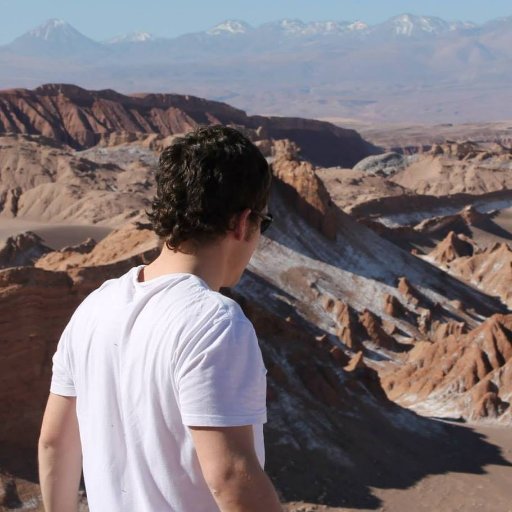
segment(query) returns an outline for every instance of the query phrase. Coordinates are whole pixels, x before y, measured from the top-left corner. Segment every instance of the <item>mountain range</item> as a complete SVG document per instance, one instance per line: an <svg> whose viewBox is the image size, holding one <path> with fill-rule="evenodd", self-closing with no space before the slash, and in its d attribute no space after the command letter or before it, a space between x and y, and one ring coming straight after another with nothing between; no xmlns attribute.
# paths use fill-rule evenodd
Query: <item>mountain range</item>
<svg viewBox="0 0 512 512"><path fill-rule="evenodd" d="M295 19L284 19L254 27L241 20L227 20L205 31L167 38L144 32L117 35L104 41L94 41L64 21L53 19L0 47L0 88L31 87L50 82L71 83L90 89L112 88L125 93L149 91L191 94L214 100L226 101L251 113L365 121L374 123L404 122L453 123L506 120L512 117L512 91L507 85L512 79L512 17L499 18L480 25L461 21L446 21L436 17L403 14L376 25L370 25L362 21L318 21L306 23Z"/></svg>

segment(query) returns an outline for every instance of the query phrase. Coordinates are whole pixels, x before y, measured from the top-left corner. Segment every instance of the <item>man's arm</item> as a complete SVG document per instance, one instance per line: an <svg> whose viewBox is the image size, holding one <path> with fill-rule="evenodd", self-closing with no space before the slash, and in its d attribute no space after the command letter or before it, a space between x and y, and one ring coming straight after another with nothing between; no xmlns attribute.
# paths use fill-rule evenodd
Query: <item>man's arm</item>
<svg viewBox="0 0 512 512"><path fill-rule="evenodd" d="M44 506L47 512L73 512L78 510L78 495L82 464L82 458L78 424L76 413L76 398L50 393L43 420L38 448L39 468L39 475Z"/></svg>
<svg viewBox="0 0 512 512"><path fill-rule="evenodd" d="M273 485L261 467L254 449L253 432L252 425L239 427L190 427L191 432L205 481L222 512L283 512Z"/></svg>

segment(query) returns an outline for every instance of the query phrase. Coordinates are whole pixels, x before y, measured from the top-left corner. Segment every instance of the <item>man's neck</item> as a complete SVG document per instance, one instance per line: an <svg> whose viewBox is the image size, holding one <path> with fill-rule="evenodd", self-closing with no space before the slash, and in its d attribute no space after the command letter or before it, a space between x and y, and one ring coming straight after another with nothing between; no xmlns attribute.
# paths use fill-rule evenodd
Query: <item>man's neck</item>
<svg viewBox="0 0 512 512"><path fill-rule="evenodd" d="M183 251L174 252L164 245L160 254L153 262L145 267L139 275L139 280L146 281L165 275L175 273L187 273L195 275L201 278L208 286L211 290L218 291L224 285L225 273L225 262L222 246L218 245L207 246L196 250L189 248Z"/></svg>

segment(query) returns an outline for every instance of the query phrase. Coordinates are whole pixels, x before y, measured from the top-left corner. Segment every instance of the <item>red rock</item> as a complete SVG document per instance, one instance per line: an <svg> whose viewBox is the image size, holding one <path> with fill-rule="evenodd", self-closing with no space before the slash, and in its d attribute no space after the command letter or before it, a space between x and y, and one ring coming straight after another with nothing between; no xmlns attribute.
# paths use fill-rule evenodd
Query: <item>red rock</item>
<svg viewBox="0 0 512 512"><path fill-rule="evenodd" d="M366 310L358 317L367 334L371 341L380 347L390 350L395 350L400 351L401 349L400 345L395 340L392 336L391 336L383 329L381 320L369 310Z"/></svg>
<svg viewBox="0 0 512 512"><path fill-rule="evenodd" d="M421 300L421 297L417 290L410 284L409 280L405 277L400 277L398 283L398 289L402 295L407 301L416 306L420 304Z"/></svg>
<svg viewBox="0 0 512 512"><path fill-rule="evenodd" d="M337 231L337 210L322 182L315 173L311 163L290 157L286 141L277 141L278 152L272 164L274 175L281 180L283 192L305 220L313 227L330 239L334 239Z"/></svg>
<svg viewBox="0 0 512 512"><path fill-rule="evenodd" d="M443 241L432 251L428 254L429 258L439 265L447 265L458 258L466 256L472 256L474 252L474 245L465 241L460 237L456 235L452 230Z"/></svg>
<svg viewBox="0 0 512 512"><path fill-rule="evenodd" d="M384 298L385 308L384 310L386 314L395 318L400 318L405 316L407 312L406 308L400 302L394 295L386 294Z"/></svg>

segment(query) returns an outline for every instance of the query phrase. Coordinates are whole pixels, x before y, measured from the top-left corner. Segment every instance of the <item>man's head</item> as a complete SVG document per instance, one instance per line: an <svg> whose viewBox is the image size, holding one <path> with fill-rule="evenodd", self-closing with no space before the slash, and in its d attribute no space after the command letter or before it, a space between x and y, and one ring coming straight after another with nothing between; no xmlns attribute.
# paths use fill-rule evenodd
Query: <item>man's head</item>
<svg viewBox="0 0 512 512"><path fill-rule="evenodd" d="M258 232L269 195L271 180L271 170L257 147L238 131L232 128L217 125L199 129L175 140L161 154L156 174L157 191L149 216L155 232L164 239L167 247L176 252L186 243L200 247L214 242L230 234L240 235L240 230L244 230L244 241L249 242Z"/></svg>

